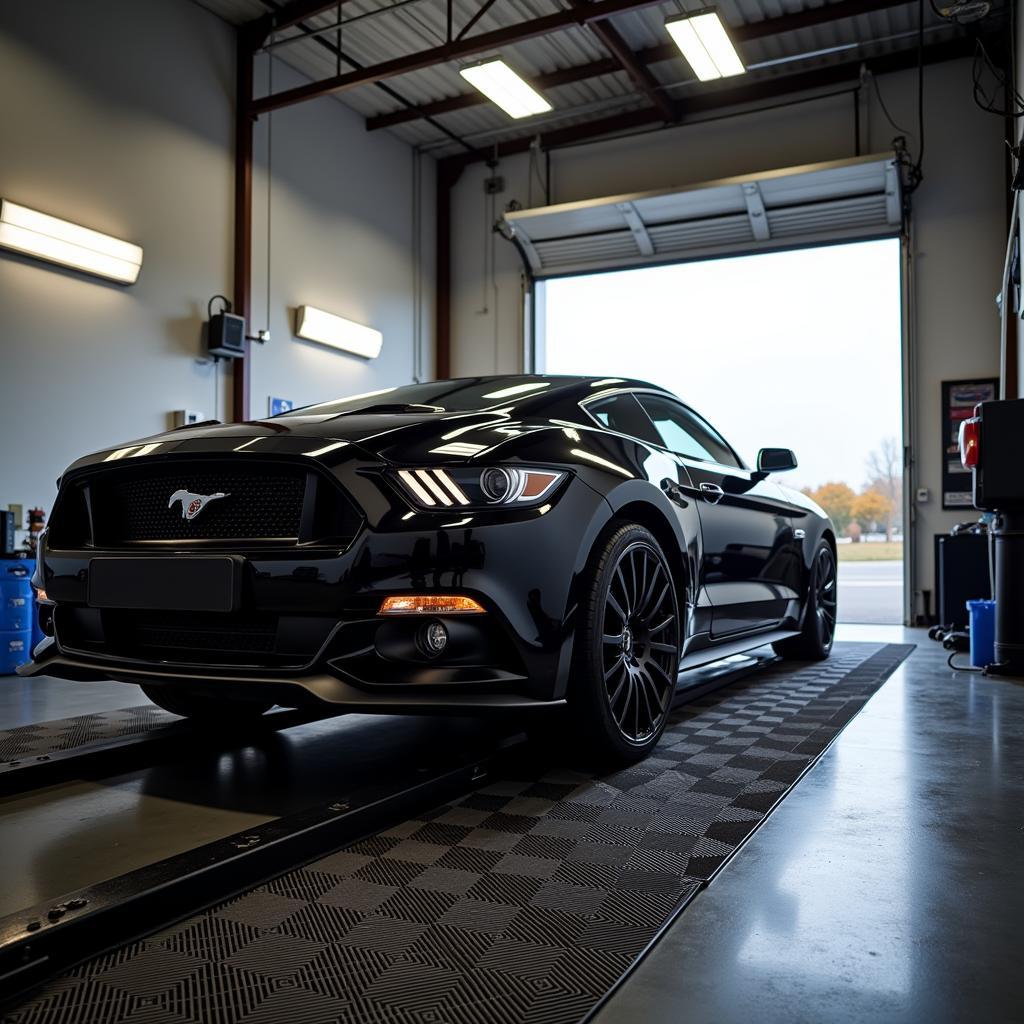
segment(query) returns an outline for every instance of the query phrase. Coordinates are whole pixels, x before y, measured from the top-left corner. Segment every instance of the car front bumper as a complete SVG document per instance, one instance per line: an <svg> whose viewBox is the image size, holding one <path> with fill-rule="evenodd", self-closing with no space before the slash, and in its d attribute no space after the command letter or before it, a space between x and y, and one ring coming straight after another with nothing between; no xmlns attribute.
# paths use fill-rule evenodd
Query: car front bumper
<svg viewBox="0 0 1024 1024"><path fill-rule="evenodd" d="M241 604L232 614L102 609L89 606L90 564L94 558L135 558L136 552L44 549L39 580L54 603L55 638L44 642L21 674L177 686L239 699L270 699L287 707L322 703L371 711L510 708L559 703L564 697L569 671L577 585L593 542L612 513L604 499L585 483L574 478L551 507L505 515L495 511L477 514L392 512L363 529L345 552L289 549L242 552ZM485 607L485 614L381 616L378 609L385 596L409 594L467 594ZM415 638L427 619L441 620L449 632L449 647L437 658L424 655ZM199 553L169 549L162 557L186 559Z"/></svg>

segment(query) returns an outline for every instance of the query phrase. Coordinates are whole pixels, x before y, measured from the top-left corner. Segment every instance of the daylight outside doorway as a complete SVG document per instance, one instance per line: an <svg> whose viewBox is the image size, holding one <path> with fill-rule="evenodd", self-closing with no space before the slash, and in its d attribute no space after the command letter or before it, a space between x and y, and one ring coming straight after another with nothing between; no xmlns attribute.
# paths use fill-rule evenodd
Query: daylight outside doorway
<svg viewBox="0 0 1024 1024"><path fill-rule="evenodd" d="M900 240L884 239L543 281L536 367L541 372L633 377L663 385L708 418L751 466L760 447L790 447L797 453L799 468L778 481L810 493L833 519L839 536L839 619L848 622L896 623L903 622L902 416Z"/></svg>

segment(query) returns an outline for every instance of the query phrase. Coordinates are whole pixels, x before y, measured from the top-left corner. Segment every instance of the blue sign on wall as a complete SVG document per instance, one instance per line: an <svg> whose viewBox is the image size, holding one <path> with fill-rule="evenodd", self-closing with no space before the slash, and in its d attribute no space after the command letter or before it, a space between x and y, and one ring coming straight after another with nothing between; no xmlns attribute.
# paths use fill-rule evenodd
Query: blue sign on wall
<svg viewBox="0 0 1024 1024"><path fill-rule="evenodd" d="M294 407L294 400L271 396L269 399L269 414L272 416L291 411Z"/></svg>

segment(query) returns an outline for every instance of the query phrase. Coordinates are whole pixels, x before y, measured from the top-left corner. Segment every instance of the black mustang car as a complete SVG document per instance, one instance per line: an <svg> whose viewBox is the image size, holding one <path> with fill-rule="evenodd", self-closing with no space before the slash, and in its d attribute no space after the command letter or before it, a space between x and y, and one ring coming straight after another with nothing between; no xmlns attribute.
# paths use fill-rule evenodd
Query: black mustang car
<svg viewBox="0 0 1024 1024"><path fill-rule="evenodd" d="M679 671L768 643L782 656L818 660L830 653L836 617L836 549L832 523L810 499L768 478L797 464L791 450L763 448L752 471L701 416L655 385L630 380L537 376L497 376L430 382L337 400L247 424L202 423L87 456L74 463L63 477L35 574L46 638L21 673L138 683L153 702L177 714L214 721L261 714L275 704L379 712L549 711L570 736L606 759L635 760L652 749L664 727Z"/></svg>

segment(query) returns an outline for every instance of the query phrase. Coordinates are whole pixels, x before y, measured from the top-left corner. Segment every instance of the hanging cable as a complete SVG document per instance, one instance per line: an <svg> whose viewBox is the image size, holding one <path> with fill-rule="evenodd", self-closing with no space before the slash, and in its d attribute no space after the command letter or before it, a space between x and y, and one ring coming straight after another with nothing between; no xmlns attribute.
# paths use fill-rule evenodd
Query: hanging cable
<svg viewBox="0 0 1024 1024"><path fill-rule="evenodd" d="M266 199L266 260L265 329L269 332L271 328L271 284L272 220L272 133L274 112L270 111L267 115ZM273 94L273 53L268 51L268 94ZM273 42L273 34L270 41Z"/></svg>
<svg viewBox="0 0 1024 1024"><path fill-rule="evenodd" d="M874 93L878 101L881 111L891 127L902 135L905 136L909 135L913 138L913 133L909 132L895 121L890 112L881 93L877 76L871 72L870 76Z"/></svg>

